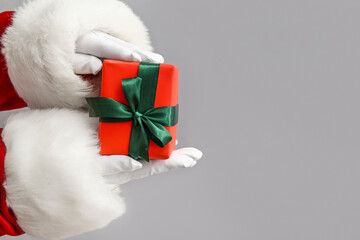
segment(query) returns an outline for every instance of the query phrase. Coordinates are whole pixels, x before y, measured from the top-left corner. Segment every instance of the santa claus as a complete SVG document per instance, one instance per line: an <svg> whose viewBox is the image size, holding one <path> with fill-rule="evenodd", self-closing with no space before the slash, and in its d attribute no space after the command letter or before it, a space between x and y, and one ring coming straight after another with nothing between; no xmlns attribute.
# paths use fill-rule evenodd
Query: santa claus
<svg viewBox="0 0 360 240"><path fill-rule="evenodd" d="M0 120L6 120L1 127L0 154L0 233L15 236L25 233L42 239L58 239L75 235L103 227L125 212L124 200L119 196L119 185L133 179L137 179L178 168L194 166L202 154L199 150L192 148L177 149L168 160L152 160L148 163L134 160L127 156L100 156L97 132L97 121L88 117L85 98L98 95L101 78L102 59L108 59L162 63L163 59L160 55L153 53L146 27L127 5L116 0L34 0L29 2L15 12L5 12L0 15L1 53L0 58Z"/></svg>

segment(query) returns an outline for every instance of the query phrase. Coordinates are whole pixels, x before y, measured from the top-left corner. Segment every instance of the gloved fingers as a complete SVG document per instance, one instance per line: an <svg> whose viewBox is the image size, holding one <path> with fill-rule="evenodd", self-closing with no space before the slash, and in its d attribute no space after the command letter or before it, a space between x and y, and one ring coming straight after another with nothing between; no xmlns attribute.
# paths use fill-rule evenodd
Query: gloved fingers
<svg viewBox="0 0 360 240"><path fill-rule="evenodd" d="M101 71L102 67L102 61L96 57L94 56L78 53L76 53L73 60L73 64L74 72L77 74L91 74L95 75L99 73Z"/></svg>
<svg viewBox="0 0 360 240"><path fill-rule="evenodd" d="M172 170L180 168L187 168L192 167L196 165L196 161L190 157L186 155L176 154L173 153L171 157L169 159L165 160L151 160L151 173L150 175L162 173ZM147 166L142 166L145 167Z"/></svg>
<svg viewBox="0 0 360 240"><path fill-rule="evenodd" d="M76 52L95 56L99 58L108 59L127 61L131 62L135 61L141 61L141 58L139 54L129 49L123 44L118 44L108 38L106 35L111 36L105 33L97 31L94 31L79 37L76 42Z"/></svg>
<svg viewBox="0 0 360 240"><path fill-rule="evenodd" d="M164 63L164 59L162 55L148 51L142 50L138 51L136 51L141 57L142 58L142 62L155 63L159 63L157 64Z"/></svg>
<svg viewBox="0 0 360 240"><path fill-rule="evenodd" d="M142 166L136 170L130 171L119 172L116 174L104 176L107 182L112 184L119 185L127 182L131 180L140 179L152 175L166 172L172 170L180 168L187 168L195 166L202 155L201 151L197 149L193 148L183 148L173 152L169 159L165 160L150 160L148 163L144 160L136 161Z"/></svg>
<svg viewBox="0 0 360 240"><path fill-rule="evenodd" d="M110 155L106 156L101 156L100 159L102 167L102 174L103 176L116 175L120 173L127 172L132 172L142 168L142 164L138 161L137 161L130 157L125 155Z"/></svg>
<svg viewBox="0 0 360 240"><path fill-rule="evenodd" d="M165 160L150 160L150 162L147 162L143 160L139 161L142 163L142 169L135 171L134 174L138 174L136 173L140 171L142 172L146 172L148 174L145 176L166 172L174 169L181 168L185 168L192 167L196 165L196 161L192 158L186 155L180 154L178 154L174 152L170 157L169 159Z"/></svg>
<svg viewBox="0 0 360 240"><path fill-rule="evenodd" d="M173 155L185 155L191 158L195 161L198 161L203 155L203 153L199 150L195 148L191 147L187 147L189 148L184 148L176 150L173 153Z"/></svg>
<svg viewBox="0 0 360 240"><path fill-rule="evenodd" d="M97 31L93 31L79 38L77 42L76 52L79 52L94 55L101 58L117 60L130 61L139 61L153 63L163 63L164 59L161 55L148 51L142 49L134 45L103 32Z"/></svg>
<svg viewBox="0 0 360 240"><path fill-rule="evenodd" d="M185 155L175 154L170 158L166 160L151 160L148 162L141 160L142 168L139 169L132 172L124 172L114 175L104 176L105 180L109 183L114 184L118 186L125 183L131 181L129 180L134 180L144 178L152 175L166 172L174 169L181 168L185 168L192 167L196 165L196 161L190 157Z"/></svg>
<svg viewBox="0 0 360 240"><path fill-rule="evenodd" d="M144 62L155 63L164 63L164 58L159 54L144 50L140 48L133 44L127 42L115 37L105 33L97 31L96 34L103 39L106 39L113 42L114 44L123 46L128 49L136 53L141 57L140 61Z"/></svg>
<svg viewBox="0 0 360 240"><path fill-rule="evenodd" d="M139 161L139 162L142 166L142 167L134 171L128 172L120 172L117 174L103 176L105 179L107 183L114 184L118 186L132 180L143 178L147 176L152 175L151 162L150 163L145 161Z"/></svg>

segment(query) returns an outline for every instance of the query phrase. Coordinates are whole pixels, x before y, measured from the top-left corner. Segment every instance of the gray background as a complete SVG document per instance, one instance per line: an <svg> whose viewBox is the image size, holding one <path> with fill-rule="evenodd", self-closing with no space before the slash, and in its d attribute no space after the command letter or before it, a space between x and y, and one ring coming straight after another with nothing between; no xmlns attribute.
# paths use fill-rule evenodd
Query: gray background
<svg viewBox="0 0 360 240"><path fill-rule="evenodd" d="M103 239L152 240L216 239L273 240L333 240L360 239L360 196L359 192L360 174L360 116L359 112L360 96L360 2L355 0L225 0L221 1L209 0L182 1L160 0L127 0L128 4L139 14L150 29L156 49L168 62L179 66L181 70L181 115L179 129L180 146L195 146L203 150L204 156L196 168L181 170L129 183L123 186L123 194L126 198L128 207L127 214L104 229L73 238L77 240ZM12 9L22 1L1 0L1 9Z"/></svg>

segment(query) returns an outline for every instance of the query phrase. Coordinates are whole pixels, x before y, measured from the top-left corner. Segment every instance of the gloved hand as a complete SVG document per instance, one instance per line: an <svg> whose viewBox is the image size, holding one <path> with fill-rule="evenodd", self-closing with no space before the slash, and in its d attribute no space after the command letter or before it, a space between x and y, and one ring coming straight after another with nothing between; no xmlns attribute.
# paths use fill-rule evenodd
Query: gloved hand
<svg viewBox="0 0 360 240"><path fill-rule="evenodd" d="M202 156L202 152L197 149L193 148L182 148L173 152L169 159L165 160L150 160L150 163L143 160L137 161L128 156L123 155L119 155L101 156L100 160L102 165L103 175L107 183L113 184L115 189L120 185L127 182L131 180L139 179L156 174L162 173L171 170L179 168L186 168L195 166L197 162Z"/></svg>
<svg viewBox="0 0 360 240"><path fill-rule="evenodd" d="M75 74L92 74L96 75L102 68L102 59L109 59L127 61L138 61L154 63L163 63L164 59L161 55L151 52L143 50L134 45L112 36L103 32L93 31L78 38L76 45L76 52L73 64ZM120 185L131 180L143 178L155 174L166 172L173 169L182 168L193 167L202 156L202 152L194 148L182 148L184 149L175 150L168 160L150 160L150 162L142 161L137 161L128 156L122 155L101 156L100 160L103 168L103 175L107 183L114 184L114 190Z"/></svg>
<svg viewBox="0 0 360 240"><path fill-rule="evenodd" d="M134 45L100 31L93 31L78 38L76 42L76 53L73 62L73 66L75 74L93 74L95 75L101 71L102 67L102 63L101 59L108 59L135 62L163 63L164 59L161 55L148 51L143 50Z"/></svg>

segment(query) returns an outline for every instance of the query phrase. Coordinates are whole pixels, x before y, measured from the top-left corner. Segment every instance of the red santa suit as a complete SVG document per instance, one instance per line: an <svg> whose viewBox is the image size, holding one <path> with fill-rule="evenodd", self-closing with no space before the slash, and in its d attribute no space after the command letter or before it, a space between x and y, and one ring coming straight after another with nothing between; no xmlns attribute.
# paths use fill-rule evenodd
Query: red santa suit
<svg viewBox="0 0 360 240"><path fill-rule="evenodd" d="M12 211L7 204L6 199L6 192L3 186L5 180L4 161L6 153L6 149L5 145L2 140L1 135L3 129L0 128L0 193L0 236L5 235L16 236L20 235L24 233L17 223L15 215ZM16 109L26 107L26 103L19 97L12 84L8 75L6 63L4 57L4 55L0 52L0 111L7 111ZM11 25L11 20L14 12L6 12L0 13L0 36L2 36L8 26ZM1 49L3 47L0 45Z"/></svg>
<svg viewBox="0 0 360 240"><path fill-rule="evenodd" d="M0 111L11 110L26 107L26 103L19 97L12 84L9 77L7 70L6 62L3 54L0 51L0 82L1 86L0 91ZM0 13L0 39L4 33L8 26L12 25L11 24L12 17L14 13L13 11L6 12ZM0 42L0 48L3 48Z"/></svg>
<svg viewBox="0 0 360 240"><path fill-rule="evenodd" d="M124 202L117 191L113 191L101 176L101 167L99 163L99 146L96 129L96 122L88 118L86 111L81 110L85 105L85 98L93 95L90 84L73 72L71 61L75 52L75 43L78 37L92 30L102 31L136 45L146 50L152 50L146 28L136 15L124 4L116 0L33 0L14 12L3 12L0 16L1 51L0 60L0 111L5 111L22 108L27 106L31 109L10 116L5 125L0 131L1 136L0 145L0 233L14 236L26 233L38 238L49 239L58 239L75 235L103 227L125 212Z"/></svg>
<svg viewBox="0 0 360 240"><path fill-rule="evenodd" d="M1 138L0 141L0 185L1 183L0 190L0 202L1 200L0 207L0 236L7 235L13 236L17 236L22 234L24 233L17 223L15 215L12 210L11 210L7 204L6 199L6 192L3 186L5 180L4 161L6 152L6 148ZM2 133L2 129L0 129L0 134Z"/></svg>

